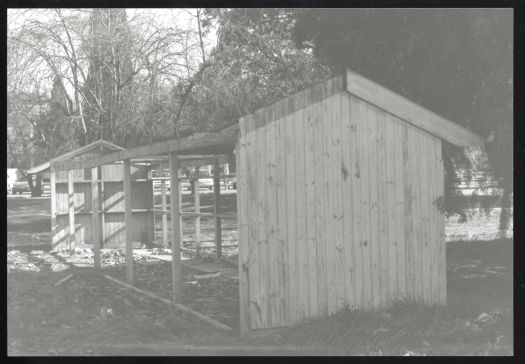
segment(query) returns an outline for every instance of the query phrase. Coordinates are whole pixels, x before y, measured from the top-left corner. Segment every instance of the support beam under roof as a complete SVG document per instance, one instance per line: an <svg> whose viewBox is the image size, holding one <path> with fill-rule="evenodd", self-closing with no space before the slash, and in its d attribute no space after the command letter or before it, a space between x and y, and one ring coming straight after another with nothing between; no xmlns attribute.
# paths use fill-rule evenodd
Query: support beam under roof
<svg viewBox="0 0 525 364"><path fill-rule="evenodd" d="M128 159L131 160L143 157L153 156L166 153L177 152L177 156L211 155L215 156L220 155L225 155L231 153L234 149L237 137L237 124L219 132L209 133L199 133L187 137L170 139L111 153L96 157L76 160L57 161L51 163L51 168L56 171L64 170L90 168L96 166L114 163Z"/></svg>

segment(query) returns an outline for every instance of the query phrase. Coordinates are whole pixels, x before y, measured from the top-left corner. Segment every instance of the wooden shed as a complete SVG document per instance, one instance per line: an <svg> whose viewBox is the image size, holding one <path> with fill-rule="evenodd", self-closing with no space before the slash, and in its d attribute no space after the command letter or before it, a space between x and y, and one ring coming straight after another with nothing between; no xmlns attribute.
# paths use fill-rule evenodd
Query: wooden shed
<svg viewBox="0 0 525 364"><path fill-rule="evenodd" d="M352 309L384 308L397 300L412 300L430 304L446 304L446 275L444 221L435 201L444 194L444 175L442 153L442 141L461 146L483 145L481 138L454 123L355 73L348 71L341 75L307 89L244 117L239 121L240 135L237 146L238 211L241 330L292 326L312 318L330 315L347 306Z"/></svg>
<svg viewBox="0 0 525 364"><path fill-rule="evenodd" d="M93 198L92 171L89 167L85 169L72 169L68 171L58 171L50 173L52 249L81 247L87 244L93 246L93 214L92 204ZM126 236L124 225L123 168L123 164L99 165L97 172L97 192L100 197L100 202L97 215L100 228L100 246L104 248L124 248L126 244ZM149 165L137 164L131 166L131 189L132 193L131 206L133 213L133 220L131 236L134 243L139 244L153 241L154 228L153 219L153 191L152 182L148 177ZM99 157L108 153L123 150L123 148L103 140L99 140L65 154L29 170L30 174L49 172L50 164L62 161L79 161L91 158Z"/></svg>
<svg viewBox="0 0 525 364"><path fill-rule="evenodd" d="M97 155L55 160L50 165L51 177L67 171L69 204L76 189L73 176L76 169L91 169L91 189L99 193L97 173L104 173L101 168L123 165L123 181L115 177L123 187L124 210L123 237L126 244L126 281L133 286L133 247L135 226L132 200L137 198L131 187L130 166L139 161L167 159L169 167L170 186L178 185L178 172L185 163L210 164L201 158L206 155L215 157L214 191L215 209L212 215L216 220L216 241L218 253L220 248L219 178L218 157L228 157L235 148L237 184L237 208L239 243L240 320L241 334L253 329L263 329L295 325L312 318L326 316L346 307L363 310L386 307L399 300L411 300L431 304L445 304L446 298L444 219L435 202L444 194L442 143L451 143L461 147L483 145L482 139L464 128L350 71L345 72L244 117L240 121L222 130L169 139ZM173 305L185 312L193 312L182 305L181 244L181 217L188 213L181 210L179 188L171 190L171 207L163 206L161 212L170 215ZM94 267L100 270L100 244L94 244ZM69 207L69 236L75 232L73 210ZM93 194L92 201L97 204L105 199ZM99 226L92 225L92 235L100 234ZM194 316L210 322L204 315L194 312ZM190 212L193 217L204 216L202 212ZM215 321L215 327L225 326ZM149 230L142 226L140 233Z"/></svg>

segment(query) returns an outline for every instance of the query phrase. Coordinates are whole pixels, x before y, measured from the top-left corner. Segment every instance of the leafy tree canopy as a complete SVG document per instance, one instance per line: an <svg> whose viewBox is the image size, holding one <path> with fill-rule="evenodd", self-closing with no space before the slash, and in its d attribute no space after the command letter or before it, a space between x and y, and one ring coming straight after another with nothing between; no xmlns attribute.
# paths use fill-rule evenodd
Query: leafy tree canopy
<svg viewBox="0 0 525 364"><path fill-rule="evenodd" d="M512 31L513 15L510 9L301 9L294 13L296 20L293 32L293 38L299 48L308 48L334 72L339 72L347 67L468 128L487 139L486 150L491 171L496 177L501 178L507 206L512 188L512 157L513 65L512 58L513 42ZM460 169L470 171L472 167L463 150L446 145L444 149L447 193L449 211L459 212L454 205L454 187L457 183L456 171Z"/></svg>

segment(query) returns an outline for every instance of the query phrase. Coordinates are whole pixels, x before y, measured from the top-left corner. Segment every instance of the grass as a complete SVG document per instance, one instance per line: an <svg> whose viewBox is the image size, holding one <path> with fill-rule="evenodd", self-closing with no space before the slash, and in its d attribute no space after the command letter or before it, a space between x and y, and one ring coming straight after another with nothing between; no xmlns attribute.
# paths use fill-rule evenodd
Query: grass
<svg viewBox="0 0 525 364"><path fill-rule="evenodd" d="M485 241L497 227L497 215L484 216L474 211L465 225L449 219L447 223L447 307L429 307L412 302L398 302L384 311L356 312L345 308L328 318L314 320L291 329L285 329L270 337L257 339L255 343L264 345L269 340L272 344L297 345L306 348L318 348L328 355L513 355L513 349L513 281L512 277L513 243L511 239ZM49 255L41 245L49 239L48 201L17 199L8 202L8 249L16 248L8 253L8 342L10 355L34 355L81 354L96 355L96 351L89 351L80 344L107 342L156 342L167 341L207 345L241 343L237 337L213 334L208 328L180 318L178 314L117 290L98 277L87 275L74 279L57 289L53 288L53 284L68 274L68 267L58 262L51 264L44 263ZM103 319L99 309L109 301L114 310L115 318ZM205 209L211 210L211 199L202 198ZM234 197L224 203L234 210ZM126 299L133 303L133 309L126 303ZM119 322L124 326L114 327Z"/></svg>
<svg viewBox="0 0 525 364"><path fill-rule="evenodd" d="M366 312L357 312L345 308L328 318L314 320L284 332L280 339L286 343L324 348L327 353L338 355L513 355L512 264L512 239L485 242L459 242L447 244L448 265L447 269L448 301L446 306L427 306L412 302L396 302L389 309Z"/></svg>
<svg viewBox="0 0 525 364"><path fill-rule="evenodd" d="M290 330L283 335L283 341L290 344L324 348L327 353L338 355L468 355L512 355L512 339L508 327L512 325L512 318L507 314L497 311L476 317L459 316L447 307L430 307L411 302L398 302L387 310L367 312L351 311L345 308L327 319L314 320Z"/></svg>

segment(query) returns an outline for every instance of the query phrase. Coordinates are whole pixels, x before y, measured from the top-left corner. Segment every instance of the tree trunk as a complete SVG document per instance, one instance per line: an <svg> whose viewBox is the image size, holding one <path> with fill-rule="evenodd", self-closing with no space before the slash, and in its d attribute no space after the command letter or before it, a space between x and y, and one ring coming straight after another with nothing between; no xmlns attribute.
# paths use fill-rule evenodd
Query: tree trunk
<svg viewBox="0 0 525 364"><path fill-rule="evenodd" d="M503 193L501 205L501 209L499 225L499 232L500 238L506 238L510 220L510 210L512 206L512 202L510 196L510 189L505 187L503 189Z"/></svg>
<svg viewBox="0 0 525 364"><path fill-rule="evenodd" d="M27 175L27 181L30 189L31 195L31 197L40 197L42 194L42 179L41 175L37 175L36 178L35 182L33 184L33 176L31 175Z"/></svg>

